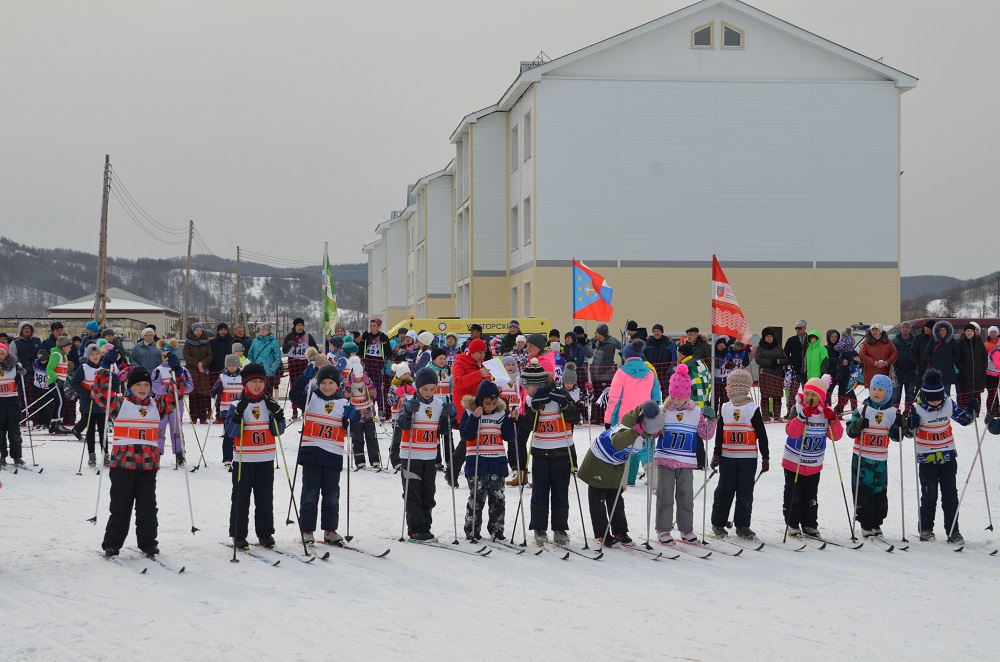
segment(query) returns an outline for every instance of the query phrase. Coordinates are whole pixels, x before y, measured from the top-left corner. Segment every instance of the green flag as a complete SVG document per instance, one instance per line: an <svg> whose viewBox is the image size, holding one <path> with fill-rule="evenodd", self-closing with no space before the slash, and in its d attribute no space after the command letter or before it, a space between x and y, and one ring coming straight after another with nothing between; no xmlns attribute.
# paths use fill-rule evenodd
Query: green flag
<svg viewBox="0 0 1000 662"><path fill-rule="evenodd" d="M338 312L337 308L335 283L332 276L331 268L328 256L328 251L325 244L324 252L323 267L323 330L326 335L332 335L338 322Z"/></svg>

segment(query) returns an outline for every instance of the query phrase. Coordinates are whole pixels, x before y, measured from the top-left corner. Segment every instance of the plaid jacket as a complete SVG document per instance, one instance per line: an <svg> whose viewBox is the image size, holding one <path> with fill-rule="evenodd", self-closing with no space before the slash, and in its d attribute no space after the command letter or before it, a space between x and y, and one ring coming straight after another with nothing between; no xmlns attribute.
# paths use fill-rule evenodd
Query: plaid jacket
<svg viewBox="0 0 1000 662"><path fill-rule="evenodd" d="M703 407L711 401L712 380L708 370L702 361L694 359L691 357L686 357L680 362L688 365L690 372L692 383L692 393L691 398L699 407Z"/></svg>
<svg viewBox="0 0 1000 662"><path fill-rule="evenodd" d="M114 468L143 471L155 471L159 468L160 452L157 445L139 444L127 444L114 446L111 458L110 468ZM172 392L154 398L148 397L142 400L133 396L126 396L120 395L112 399L109 416L112 420L116 419L123 399L127 397L132 402L139 405L150 405L155 401L160 420L169 415L175 410L176 404Z"/></svg>

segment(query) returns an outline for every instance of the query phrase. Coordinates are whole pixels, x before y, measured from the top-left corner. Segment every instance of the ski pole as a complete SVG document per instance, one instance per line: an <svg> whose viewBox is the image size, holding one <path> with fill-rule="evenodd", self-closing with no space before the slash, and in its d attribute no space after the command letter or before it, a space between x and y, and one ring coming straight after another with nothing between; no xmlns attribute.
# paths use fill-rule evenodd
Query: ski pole
<svg viewBox="0 0 1000 662"><path fill-rule="evenodd" d="M702 544L707 544L706 535L707 507L707 492L706 488L708 484L708 458L706 457L703 461L703 486L698 490L702 493L703 503L703 515L702 538ZM696 440L700 444L703 440ZM707 451L707 444L706 446L706 453Z"/></svg>
<svg viewBox="0 0 1000 662"><path fill-rule="evenodd" d="M914 460L915 482L916 491L917 511L918 535L918 540L921 530L922 520L921 516L922 494L922 487L919 475L919 464L916 439L915 432L914 434Z"/></svg>
<svg viewBox="0 0 1000 662"><path fill-rule="evenodd" d="M477 418L476 432L474 439L475 441L476 455L474 471L474 483L471 502L472 508L472 522L471 533L473 537L473 542L478 530L476 526L478 513L480 509L478 488L479 482L479 476L478 472L481 449L479 434L479 427L480 419ZM448 464L454 481L454 471L452 458L449 458ZM484 507L486 501L484 496Z"/></svg>
<svg viewBox="0 0 1000 662"><path fill-rule="evenodd" d="M569 456L570 467L577 498L581 519L581 525L584 537L583 549L589 549L588 539L586 532L585 517L582 508L582 502L579 491L576 468L573 461L573 448L571 444L573 440L573 429L571 426L566 437L567 449ZM562 420L564 429L568 426L561 411L560 416Z"/></svg>
<svg viewBox="0 0 1000 662"><path fill-rule="evenodd" d="M208 468L207 462L204 458L204 454L205 450L208 446L210 431L215 419L213 417L209 422L206 431L204 446L199 443L200 455L199 459L192 471L197 470L201 465L203 461L205 468Z"/></svg>
<svg viewBox="0 0 1000 662"><path fill-rule="evenodd" d="M180 412L176 379L172 379L171 383L175 400L175 408L173 412L180 436L181 448L182 453L186 452L183 430L182 418ZM195 527L193 515L193 505L191 496L188 472L182 468L184 474L186 489L189 505L189 511L191 522L191 531L192 535L200 529Z"/></svg>
<svg viewBox="0 0 1000 662"><path fill-rule="evenodd" d="M198 461L195 468L200 467L201 460L204 456L204 448L200 440L200 438L197 432L197 423L192 420L192 430L195 435L196 439L196 443L198 447L201 454L201 458ZM207 433L206 435L206 446L207 444ZM207 460L206 462L206 469L207 467ZM211 422L208 424L211 425Z"/></svg>
<svg viewBox="0 0 1000 662"><path fill-rule="evenodd" d="M231 526L233 541L233 556L231 560L232 563L238 563L237 554L236 538L237 534L237 520L240 516L240 495L241 479L243 460L243 435L245 418L241 412L239 443L240 441L239 458L239 464L236 475L235 496L235 508L233 516L231 518Z"/></svg>
<svg viewBox="0 0 1000 662"><path fill-rule="evenodd" d="M82 445L80 462L77 474L75 474L82 477L82 466L83 460L87 445L86 442L81 440ZM90 404L88 411L87 422L85 427L85 431L89 429L93 405L93 400L91 397Z"/></svg>
<svg viewBox="0 0 1000 662"><path fill-rule="evenodd" d="M297 479L298 463L296 463L293 474L289 507L286 516L286 526L292 524L291 515L294 502L294 490ZM310 387L307 391L306 409L303 410L303 423L300 430L300 437L297 452L297 458L301 453L302 446L305 429L305 411L307 411L313 390Z"/></svg>
<svg viewBox="0 0 1000 662"><path fill-rule="evenodd" d="M608 523L605 531L603 535L599 540L599 544L596 551L601 552L606 544L607 539L610 534L612 525L612 520L616 511L620 497L627 482L628 474L628 465L632 452L626 458L623 466L622 477L617 488L611 510L608 516Z"/></svg>
<svg viewBox="0 0 1000 662"><path fill-rule="evenodd" d="M793 482L793 487L787 509L785 520L786 525L782 541L783 545L786 541L789 527L789 521L795 501L798 479L800 474L801 462L805 440L805 428L803 428L803 432L799 439L800 447L796 464L796 469Z"/></svg>
<svg viewBox="0 0 1000 662"><path fill-rule="evenodd" d="M450 426L450 418L445 414L444 433L445 437L444 441L447 448L449 460L449 469L451 476L450 482L453 505L453 515L454 539L452 544L459 545L457 534L457 506L456 504L454 470L451 466L450 459L453 451L452 446L452 438Z"/></svg>
<svg viewBox="0 0 1000 662"><path fill-rule="evenodd" d="M54 388L51 388L46 391L44 395L37 399L29 405L19 411L26 416L18 422L21 425L31 421L29 420L43 409L51 404L51 402L43 402L54 392ZM24 389L24 381L23 376L20 376L22 383L22 389Z"/></svg>
<svg viewBox="0 0 1000 662"><path fill-rule="evenodd" d="M525 519L526 511L523 505L523 494L524 486L527 481L527 467L531 452L535 431L539 418L539 413L536 411L535 419L526 441L526 456L524 464L525 468L523 472L520 470L520 462L518 465L518 473L519 489L521 494L518 511L515 514L515 532L517 516L520 515L522 520L522 531L524 543L522 546L526 546L526 530ZM524 474L524 481L520 481L521 473Z"/></svg>
<svg viewBox="0 0 1000 662"><path fill-rule="evenodd" d="M352 472L350 468L350 458L353 454L354 434L352 430L349 440L351 447L352 453L347 453L347 441L345 437L344 455L349 459L346 464L347 472L346 495L346 530L344 538L348 543L354 538L350 534L350 477ZM303 421L302 427L304 430L306 412L304 409L302 413ZM296 467L299 465L296 462Z"/></svg>
<svg viewBox="0 0 1000 662"><path fill-rule="evenodd" d="M980 462L980 466L984 487L984 492L986 500L987 510L989 521L989 525L985 530L993 531L994 527L993 527L991 511L989 499L989 490L985 474L985 461ZM985 431L982 438L979 437L978 420L977 418L975 421L975 428L977 436L979 440L979 448L977 448L977 453L981 452L981 444L984 437L985 439Z"/></svg>
<svg viewBox="0 0 1000 662"><path fill-rule="evenodd" d="M97 498L95 505L95 515L87 520L96 526L99 509L99 505L104 471L98 469L99 480ZM107 421L110 408L112 379L114 366L109 369L108 385L107 388L108 390L107 405L105 413L105 426L104 431L105 437L107 432ZM106 441L105 440L104 455L106 460L107 454ZM98 440L100 442L100 434Z"/></svg>
<svg viewBox="0 0 1000 662"><path fill-rule="evenodd" d="M401 535L398 542L405 542L406 512L408 499L409 485L411 479L413 475L411 471L412 461L412 441L407 437L407 466L403 474L404 484L404 500L403 515L401 527ZM402 437L404 432L409 432L409 430L405 431L399 428L402 444ZM398 418L395 424L395 427L399 425Z"/></svg>
<svg viewBox="0 0 1000 662"><path fill-rule="evenodd" d="M708 482L710 482L718 473L718 469L713 469L711 473L708 477L704 484L698 489L692 498L697 498L701 494Z"/></svg>
<svg viewBox="0 0 1000 662"><path fill-rule="evenodd" d="M855 524L858 520L858 508L860 484L860 478L862 466L861 443L861 437L857 440L858 452L857 474L853 483L854 507L854 516L851 522L851 540L855 542ZM867 410L867 404L865 404L861 413L861 418L867 418L866 414ZM852 473L854 470L854 454L852 450Z"/></svg>
<svg viewBox="0 0 1000 662"><path fill-rule="evenodd" d="M287 462L284 451L283 445L276 421L272 421L273 425L273 430L278 443L278 446L281 452L282 460L290 490L292 489L292 479L287 466ZM302 532L300 526L300 541L303 547L303 551L305 555L309 556L309 550L304 538L304 532ZM298 509L294 502L294 493L293 494L292 503L296 516L296 520L301 522Z"/></svg>
<svg viewBox="0 0 1000 662"><path fill-rule="evenodd" d="M846 495L846 489L844 485L839 459L836 448L836 443L831 436L830 440L834 450L835 462L837 466L839 479L845 506L845 512L849 519L849 528L851 528L852 541L857 540L854 536L854 528L851 519L850 509ZM830 426L828 422L826 432L829 437L830 431Z"/></svg>
<svg viewBox="0 0 1000 662"><path fill-rule="evenodd" d="M897 441L899 445L900 469L900 487L901 509L902 533L901 542L908 542L905 533L905 508L904 485L903 451L902 442L902 426L897 429Z"/></svg>
<svg viewBox="0 0 1000 662"><path fill-rule="evenodd" d="M35 461L32 431L32 423L29 415L28 425L27 425L29 440L29 447L31 452L32 462L32 466L38 466ZM19 375L21 382L22 390L25 395L25 399L27 402L27 392L23 375ZM26 405L25 409L29 408Z"/></svg>
<svg viewBox="0 0 1000 662"><path fill-rule="evenodd" d="M653 463L655 460L655 452L651 458L651 452L655 444L654 440L647 440L645 445L646 459L646 482L647 486L646 505L646 531L647 535L644 547L648 550L653 550L650 542L651 524L652 484L652 477L655 467Z"/></svg>
<svg viewBox="0 0 1000 662"><path fill-rule="evenodd" d="M519 504L515 516L515 521L513 529L516 536L516 525L519 514L522 522L522 541L521 546L526 548L526 531L524 507L523 500L524 482L520 480L521 468L519 449L520 443L515 439L514 444L516 465L515 469L518 475ZM528 474L525 470L525 476Z"/></svg>
<svg viewBox="0 0 1000 662"><path fill-rule="evenodd" d="M948 539L951 539L952 535L957 524L959 515L970 480L976 464L981 455L981 448L982 438L977 437L977 451L974 457L960 497L958 506L956 509L952 524L948 532Z"/></svg>

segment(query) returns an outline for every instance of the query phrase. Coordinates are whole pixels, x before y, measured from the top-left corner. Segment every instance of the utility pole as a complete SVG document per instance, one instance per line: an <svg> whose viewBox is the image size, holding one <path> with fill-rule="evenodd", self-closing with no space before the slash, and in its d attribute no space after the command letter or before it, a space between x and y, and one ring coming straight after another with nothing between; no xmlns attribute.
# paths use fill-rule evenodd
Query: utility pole
<svg viewBox="0 0 1000 662"><path fill-rule="evenodd" d="M246 322L243 319L244 310L243 303L243 294L241 278L241 262L240 247L237 245L236 264L236 317L235 324L242 324Z"/></svg>
<svg viewBox="0 0 1000 662"><path fill-rule="evenodd" d="M110 160L108 154L105 158L104 177L100 226L99 253L97 268L96 288L93 318L100 325L105 322L106 299L107 240L109 195L110 191Z"/></svg>
<svg viewBox="0 0 1000 662"><path fill-rule="evenodd" d="M183 312L182 327L180 333L181 338L186 337L186 331L188 323L189 300L190 292L190 280L191 258L194 227L193 220L189 220L189 234L187 252L187 259L185 279L185 287L183 301Z"/></svg>

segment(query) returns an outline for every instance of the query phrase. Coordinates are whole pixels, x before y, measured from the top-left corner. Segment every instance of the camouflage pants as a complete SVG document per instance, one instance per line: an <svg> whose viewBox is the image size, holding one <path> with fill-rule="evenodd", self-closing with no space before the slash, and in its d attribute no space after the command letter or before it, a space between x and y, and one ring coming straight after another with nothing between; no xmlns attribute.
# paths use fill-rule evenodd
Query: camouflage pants
<svg viewBox="0 0 1000 662"><path fill-rule="evenodd" d="M483 519L483 511L488 499L487 531L491 536L502 535L504 530L505 508L504 477L497 474L479 475L477 486L475 478L467 478L469 486L470 493L466 508L464 527L465 534L469 536L474 534L479 537ZM472 526L475 515L475 527Z"/></svg>

